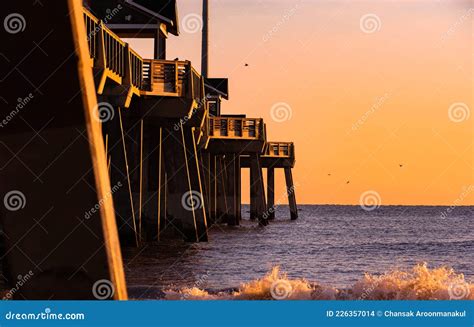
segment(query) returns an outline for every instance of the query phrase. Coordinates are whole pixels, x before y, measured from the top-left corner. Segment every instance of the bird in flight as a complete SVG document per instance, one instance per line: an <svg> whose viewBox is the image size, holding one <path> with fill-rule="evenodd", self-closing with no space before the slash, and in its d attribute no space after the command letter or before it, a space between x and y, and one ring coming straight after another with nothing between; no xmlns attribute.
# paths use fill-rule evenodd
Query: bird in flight
<svg viewBox="0 0 474 327"><path fill-rule="evenodd" d="M346 184L349 184L350 182L351 181L347 181Z"/></svg>
<svg viewBox="0 0 474 327"><path fill-rule="evenodd" d="M248 63L245 63L244 66L247 67L249 66Z"/></svg>
<svg viewBox="0 0 474 327"><path fill-rule="evenodd" d="M403 164L399 164L399 167L402 168L403 166Z"/></svg>

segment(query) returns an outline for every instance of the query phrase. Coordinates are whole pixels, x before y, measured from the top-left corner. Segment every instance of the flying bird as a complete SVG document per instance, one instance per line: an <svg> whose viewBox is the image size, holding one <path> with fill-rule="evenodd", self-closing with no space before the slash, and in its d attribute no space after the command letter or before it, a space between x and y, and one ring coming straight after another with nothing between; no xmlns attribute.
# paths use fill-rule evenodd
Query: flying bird
<svg viewBox="0 0 474 327"><path fill-rule="evenodd" d="M245 63L244 66L247 67L249 66L248 63Z"/></svg>
<svg viewBox="0 0 474 327"><path fill-rule="evenodd" d="M402 168L403 166L403 164L399 164L399 167Z"/></svg>
<svg viewBox="0 0 474 327"><path fill-rule="evenodd" d="M346 184L349 184L350 182L351 181L347 181Z"/></svg>

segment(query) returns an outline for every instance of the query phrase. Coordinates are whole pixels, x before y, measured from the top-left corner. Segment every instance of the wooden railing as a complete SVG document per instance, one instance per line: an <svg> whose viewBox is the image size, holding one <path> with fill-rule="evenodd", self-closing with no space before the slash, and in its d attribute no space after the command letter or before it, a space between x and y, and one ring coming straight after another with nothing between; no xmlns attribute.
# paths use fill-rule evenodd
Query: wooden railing
<svg viewBox="0 0 474 327"><path fill-rule="evenodd" d="M109 69L114 73L121 77L125 77L125 50L126 44L116 35L111 31L101 22L102 28L102 33L104 48L105 63L105 67Z"/></svg>
<svg viewBox="0 0 474 327"><path fill-rule="evenodd" d="M102 71L97 89L98 94L105 92L105 81L109 78L124 86L129 86L132 94L148 96L185 97L196 108L205 108L204 83L203 79L198 72L194 69L189 61L151 60L144 60L131 48L105 25L104 22L95 17L91 12L84 8L83 12L91 61L91 66ZM130 94L127 101L129 106L131 96Z"/></svg>
<svg viewBox="0 0 474 327"><path fill-rule="evenodd" d="M241 138L262 139L264 135L263 130L263 119L244 118L222 117L209 117L209 136L217 138Z"/></svg>
<svg viewBox="0 0 474 327"><path fill-rule="evenodd" d="M294 146L293 142L268 142L265 147L264 154L265 156L278 157L289 158L294 156Z"/></svg>
<svg viewBox="0 0 474 327"><path fill-rule="evenodd" d="M101 33L101 29L100 20L93 15L86 9L83 9L87 38L89 47L90 59L96 59L98 55L98 34Z"/></svg>
<svg viewBox="0 0 474 327"><path fill-rule="evenodd" d="M141 56L132 49L128 47L129 51L129 60L131 68L131 81L132 85L136 87L140 90L142 89L143 79L143 71L144 61Z"/></svg>
<svg viewBox="0 0 474 327"><path fill-rule="evenodd" d="M111 78L120 84L127 83L132 84L132 70L137 70L138 66L142 64L142 59L138 54L129 48L127 44L108 28L105 25L102 21L97 18L90 12L83 7L83 13L87 36L91 61L91 66L103 70L107 76ZM141 84L141 76L139 81L135 77L134 86L137 87ZM99 87L98 93L101 93L104 87L103 83Z"/></svg>
<svg viewBox="0 0 474 327"><path fill-rule="evenodd" d="M149 59L143 61L143 91L150 95L174 94L176 96L185 96L185 80L191 63L187 61L154 60L147 60Z"/></svg>

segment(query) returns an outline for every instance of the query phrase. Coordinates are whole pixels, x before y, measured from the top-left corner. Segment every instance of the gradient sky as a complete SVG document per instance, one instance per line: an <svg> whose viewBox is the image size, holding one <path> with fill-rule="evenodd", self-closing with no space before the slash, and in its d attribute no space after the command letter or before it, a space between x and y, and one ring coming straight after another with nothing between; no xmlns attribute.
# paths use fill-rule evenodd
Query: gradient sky
<svg viewBox="0 0 474 327"><path fill-rule="evenodd" d="M297 162L294 173L298 203L345 204L359 204L361 196L365 191L376 191L383 204L417 204L474 205L474 160L473 41L474 3L470 1L358 1L210 0L210 77L229 77L231 99L223 103L223 113L245 113L250 117L262 117L266 121L269 140L296 142ZM201 3L195 0L178 0L181 34L178 38L171 35L168 42L168 59L189 59L200 70L200 23ZM151 40L132 40L131 45L145 57L153 57ZM277 171L276 201L284 202L283 172ZM243 201L248 202L248 172L243 173ZM288 104L279 112L282 116L271 110L280 102Z"/></svg>

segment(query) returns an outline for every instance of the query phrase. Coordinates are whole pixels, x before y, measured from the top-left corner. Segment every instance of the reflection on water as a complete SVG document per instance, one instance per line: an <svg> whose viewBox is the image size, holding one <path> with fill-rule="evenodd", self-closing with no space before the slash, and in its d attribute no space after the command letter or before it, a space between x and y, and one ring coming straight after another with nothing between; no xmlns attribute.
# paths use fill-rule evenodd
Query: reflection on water
<svg viewBox="0 0 474 327"><path fill-rule="evenodd" d="M172 295L162 290L182 290L195 288L194 292L205 290L215 294L217 290L242 291L242 286L260 280L277 265L288 274L288 279L299 281L303 279L308 286L321 285L322 298L331 297L331 290L344 289L353 291L373 282L365 273L377 275L389 272L400 272L392 279L385 279L381 286L385 289L391 289L386 283L390 280L402 280L402 273L412 272L417 263L428 262L431 267L447 266L464 275L470 283L474 276L473 261L474 263L473 207L458 207L447 216L443 217L444 207L382 207L369 213L357 206L301 206L300 219L296 221L289 221L287 207L279 208L276 221L264 228L257 227L256 222L245 220L240 227L212 226L209 243L188 244L178 241L149 245L139 249L126 249L124 253L127 280L132 296L154 298ZM452 279L457 280L449 269L444 272L434 270L436 276L450 276L445 279L434 279L433 283L439 282L440 293L435 295L444 298ZM319 294L312 287L308 294ZM409 291L403 298L414 297ZM347 296L336 292L334 296ZM244 206L243 213L249 208Z"/></svg>

